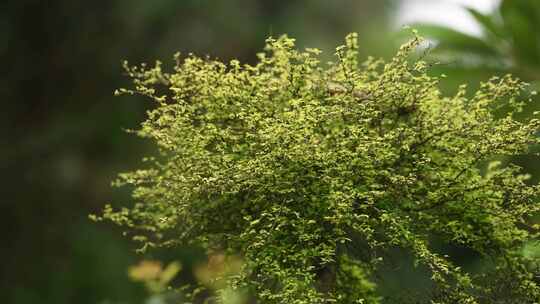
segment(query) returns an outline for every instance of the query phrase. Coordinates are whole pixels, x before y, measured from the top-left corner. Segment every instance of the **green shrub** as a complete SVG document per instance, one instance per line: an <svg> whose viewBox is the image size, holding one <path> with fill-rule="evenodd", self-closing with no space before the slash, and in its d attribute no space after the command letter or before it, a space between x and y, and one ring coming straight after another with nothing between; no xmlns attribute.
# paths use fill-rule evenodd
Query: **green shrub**
<svg viewBox="0 0 540 304"><path fill-rule="evenodd" d="M229 255L239 255L243 261L242 269L224 278L230 288L247 291L264 303L378 303L385 300L378 294L375 275L384 263L385 253L398 247L411 253L416 264L428 269L435 287L430 303L492 303L491 297L499 293L520 303L532 303L540 297L540 290L532 269L534 260L520 253L523 245L537 237L537 227L530 225L528 218L538 210L539 185L528 185L518 166L490 161L505 155L528 153L529 147L539 141L536 135L540 122L536 119L520 123L512 115L521 109L524 84L509 76L490 79L469 99L463 86L455 96L443 97L437 88L440 79L426 75L429 65L420 60L411 60L422 38L417 37L404 45L390 62L371 59L358 63L356 34L346 37L346 45L337 48L337 63L319 62L317 49L294 50L294 40L289 38L269 39L256 65L243 65L234 59L229 64L190 55L183 59L177 54L174 71L164 73L159 62L154 66L125 67L135 86L118 92L149 96L158 104L136 133L155 142L159 148L160 157L147 159L147 168L120 175L117 185L132 185L134 206L116 211L107 206L102 217L127 227L146 248L192 244ZM463 270L445 253L433 249L433 238L471 249L490 262L483 273L474 275Z"/></svg>

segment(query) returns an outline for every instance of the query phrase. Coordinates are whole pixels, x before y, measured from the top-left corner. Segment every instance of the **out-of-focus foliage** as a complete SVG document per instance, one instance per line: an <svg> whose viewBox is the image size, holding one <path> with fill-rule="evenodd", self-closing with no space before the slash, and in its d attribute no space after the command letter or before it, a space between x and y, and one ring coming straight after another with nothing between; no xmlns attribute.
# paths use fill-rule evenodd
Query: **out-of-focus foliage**
<svg viewBox="0 0 540 304"><path fill-rule="evenodd" d="M163 268L161 261L151 260L142 260L136 265L129 267L129 275L132 280L136 282L143 282L150 295L144 301L145 304L175 304L188 302L189 303L202 303L209 293L215 294L215 300L223 304L245 304L250 303L250 299L248 295L244 290L234 289L228 286L228 281L223 279L229 276L238 274L241 270L242 266L242 260L237 256L229 256L222 253L213 253L208 256L208 260L204 263L198 263L194 270L197 287L194 288L188 284L178 288L172 288L171 285L176 285L171 281L180 279L177 275L181 269L179 262L172 262Z"/></svg>
<svg viewBox="0 0 540 304"><path fill-rule="evenodd" d="M515 116L529 100L521 98L526 85L509 76L495 77L484 83L468 99L463 85L454 96L444 97L438 89L439 78L427 75L427 62L409 59L422 40L418 37L403 46L390 62L371 59L359 64L357 36L349 35L344 46L336 48L337 62L321 64L318 48L296 51L293 38L269 39L256 64L241 64L237 59L228 63L192 55L176 57L173 71L165 71L159 62L154 66L140 65L126 68L134 84L132 89L120 89L119 94L149 96L157 105L136 133L153 141L159 147L160 157L148 161L143 169L120 175L117 185L131 186L134 206L115 210L108 205L101 216L127 228L127 232L146 249L191 244L230 255L239 254L244 263L238 273L222 272L220 279L227 282L226 288L246 291L263 303L380 303L377 286L386 282L377 279L385 262L385 254L399 248L411 255L415 266L425 269L434 288L427 287L418 302L435 303L493 303L497 301L533 303L540 297L534 258L521 254L522 247L538 237L538 227L530 226L527 218L539 210L540 185L530 185L518 166L489 161L496 157L528 153L531 145L540 142L536 135L540 127L539 119L516 120ZM434 237L440 242L462 246L482 256L486 268L478 274L467 272L454 262L452 252L436 250ZM492 114L502 108L508 111L501 117Z"/></svg>
<svg viewBox="0 0 540 304"><path fill-rule="evenodd" d="M538 31L540 27L540 2L533 0L502 0L499 6L495 11L485 14L471 8L465 8L481 28L482 34L478 37L443 26L422 24L414 25L421 33L437 43L430 55L437 56L454 68L469 69L475 68L489 71L510 72L533 84L534 89L538 88L540 84L540 35Z"/></svg>
<svg viewBox="0 0 540 304"><path fill-rule="evenodd" d="M391 0L356 1L298 0L234 0L220 1L198 0L114 0L102 1L42 0L0 0L0 59L2 66L0 129L1 214L2 220L1 239L0 302L20 304L95 304L107 299L138 303L143 289L128 281L125 270L135 259L130 246L111 227L91 225L85 215L101 208L106 201L126 201L129 192L110 190L110 181L118 171L130 169L145 154L153 154L144 141L128 136L122 129L135 127L151 104L130 99L113 99L112 92L126 81L121 74L121 63L124 58L136 63L166 57L179 50L220 57L225 60L235 57L253 63L255 50L260 49L267 35L291 32L303 43L332 46L347 32L358 29L364 50L381 50L379 39L385 31ZM165 254L168 260L180 259L187 272L200 257L201 251L183 249Z"/></svg>
<svg viewBox="0 0 540 304"><path fill-rule="evenodd" d="M138 265L129 267L128 272L129 277L133 280L145 283L147 289L154 293L160 293L165 291L174 277L176 276L181 269L180 263L176 262L172 262L165 269L160 261L143 260Z"/></svg>

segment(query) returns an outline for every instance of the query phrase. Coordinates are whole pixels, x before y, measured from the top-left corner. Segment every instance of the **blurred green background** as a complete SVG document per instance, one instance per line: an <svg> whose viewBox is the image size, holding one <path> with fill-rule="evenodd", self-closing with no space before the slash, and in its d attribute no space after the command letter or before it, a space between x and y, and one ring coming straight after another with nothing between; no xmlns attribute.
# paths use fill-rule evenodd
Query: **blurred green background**
<svg viewBox="0 0 540 304"><path fill-rule="evenodd" d="M128 280L126 268L141 258L134 254L133 244L121 237L121 231L110 225L89 222L88 213L98 212L105 203L129 204L129 190L109 187L117 173L137 168L142 156L155 153L150 143L126 133L125 129L136 128L152 105L148 100L135 97L113 98L113 90L130 82L123 74L120 63L125 59L132 63L151 62L158 59L171 64L174 52L205 54L225 60L235 58L251 63L264 44L265 38L286 33L296 38L300 47L308 46L322 48L330 60L334 46L340 44L346 34L354 31L359 33L362 56L389 57L402 40L395 34L401 24L422 21L406 18L422 12L431 1L365 0L291 0L287 1L255 0L211 1L198 0L144 0L70 1L9 0L0 4L0 51L3 74L0 92L3 104L0 113L0 133L3 143L0 147L2 237L0 283L0 303L79 303L142 303L144 288ZM492 74L515 73L536 85L540 75L540 2L532 0L490 1L494 13L469 12L469 21L477 32L472 34L457 32L449 20L451 29L438 26L418 26L439 48L434 49L432 60L446 62L434 69L433 73L447 73L449 81L442 83L450 93L456 83L476 83ZM178 249L158 256L165 259L179 260L188 265L201 258L198 251ZM538 161L526 158L519 161L534 173ZM467 13L456 1L447 1L445 5L454 7L456 12ZM455 26L462 24L458 13Z"/></svg>

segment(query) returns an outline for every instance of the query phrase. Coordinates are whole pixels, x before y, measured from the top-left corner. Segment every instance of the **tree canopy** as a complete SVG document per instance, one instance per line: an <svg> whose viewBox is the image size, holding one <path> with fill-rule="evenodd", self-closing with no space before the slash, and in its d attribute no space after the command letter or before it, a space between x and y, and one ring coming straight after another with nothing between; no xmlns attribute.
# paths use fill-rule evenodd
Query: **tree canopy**
<svg viewBox="0 0 540 304"><path fill-rule="evenodd" d="M371 58L361 64L358 59L356 34L346 37L346 45L336 48L336 62L321 62L318 49L296 50L292 38L269 39L255 66L234 61L225 63L206 57L176 55L174 69L166 73L159 62L154 66L125 66L134 87L118 90L118 94L141 94L155 101L156 105L136 133L153 141L159 148L159 156L147 159L143 169L121 175L116 184L132 186L134 205L118 210L107 207L101 217L127 227L134 239L143 243L143 248L192 244L217 252L240 257L243 262L241 270L224 278L230 288L251 294L262 303L385 303L376 286L383 284L377 275L388 251L400 248L410 253L416 266L426 268L434 285L429 291L429 303L492 303L503 298L516 303L533 303L540 298L540 288L535 274L537 261L521 253L524 244L538 237L537 228L527 220L538 211L539 186L530 184L518 166L495 161L502 156L529 153L531 145L538 144L539 119L520 121L513 117L529 99L523 94L526 84L510 76L495 77L486 82L469 98L463 85L455 96L443 96L438 89L440 78L426 75L430 67L416 52L422 40L417 36L399 49L395 57L388 62ZM485 265L479 274L463 270L448 253L436 250L435 240L468 248L485 258Z"/></svg>

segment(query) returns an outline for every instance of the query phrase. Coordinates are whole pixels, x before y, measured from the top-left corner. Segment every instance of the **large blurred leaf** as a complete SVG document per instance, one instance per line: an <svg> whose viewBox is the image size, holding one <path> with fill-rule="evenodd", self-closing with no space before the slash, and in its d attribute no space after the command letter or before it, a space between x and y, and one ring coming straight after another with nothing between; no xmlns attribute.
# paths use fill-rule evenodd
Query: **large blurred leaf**
<svg viewBox="0 0 540 304"><path fill-rule="evenodd" d="M540 37L537 30L540 25L540 1L512 0L506 0L501 2L500 12L506 29L510 35L512 40L514 60L519 64L540 66Z"/></svg>
<svg viewBox="0 0 540 304"><path fill-rule="evenodd" d="M482 35L477 37L466 34L447 27L434 25L419 25L415 26L421 34L438 42L434 54L442 54L445 59L455 59L461 63L448 68L451 69L468 68L472 66L481 66L501 69L508 73L512 73L529 82L540 80L540 32L536 29L540 29L540 0L501 0L498 9L491 13L483 13L471 8L465 8L478 24L482 31Z"/></svg>
<svg viewBox="0 0 540 304"><path fill-rule="evenodd" d="M498 51L481 39L449 28L448 27L430 24L418 24L411 26L418 30L420 34L437 41L439 50L446 50L459 51L473 53L480 55L494 56L498 55Z"/></svg>
<svg viewBox="0 0 540 304"><path fill-rule="evenodd" d="M481 13L477 10L472 8L464 7L469 13L481 26L484 33L493 37L494 38L504 38L505 34L504 29L495 21L495 16Z"/></svg>

